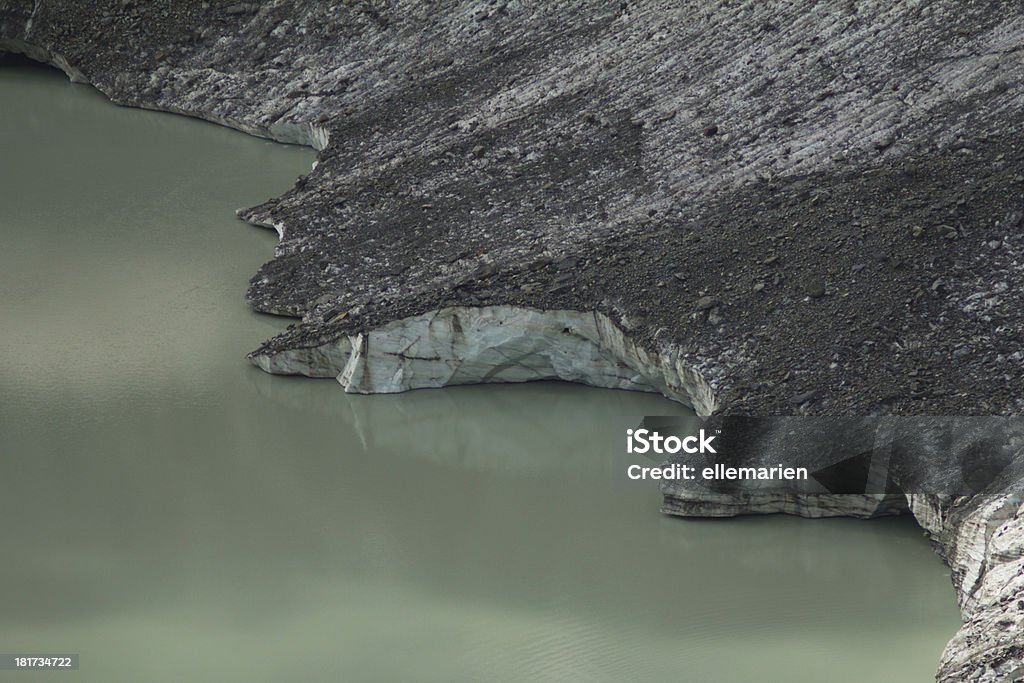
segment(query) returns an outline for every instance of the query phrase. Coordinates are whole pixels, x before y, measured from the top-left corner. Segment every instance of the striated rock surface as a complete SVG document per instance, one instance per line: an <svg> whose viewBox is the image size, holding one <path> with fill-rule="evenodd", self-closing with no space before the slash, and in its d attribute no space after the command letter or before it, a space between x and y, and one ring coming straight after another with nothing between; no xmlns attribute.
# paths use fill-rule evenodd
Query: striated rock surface
<svg viewBox="0 0 1024 683"><path fill-rule="evenodd" d="M244 219L279 231L277 254L252 280L248 298L255 310L297 317L299 322L252 353L253 362L272 372L338 377L348 391L393 391L454 383L555 378L664 393L706 414L1008 414L1021 411L1024 351L1024 147L1019 134L1024 102L1024 6L1014 0L892 0L616 2L562 0L266 2L0 0L0 48L55 65L76 81L92 83L115 102L196 116L285 142L313 145L321 151L317 166L284 195L240 213ZM967 625L947 649L939 676L942 681L1010 681L1021 671L1021 538L1019 501L1012 497L808 497L692 499L681 494L665 504L672 513L782 512L867 515L910 509L930 532L953 569Z"/></svg>
<svg viewBox="0 0 1024 683"><path fill-rule="evenodd" d="M1024 497L1019 494L1002 496L980 496L944 501L925 496L910 498L911 508L924 527L936 538L940 552L951 567L965 624L945 650L939 672L939 681L1016 681L1024 679L1024 537ZM942 521L941 526L927 527L929 520ZM930 511L928 515L922 514L924 508Z"/></svg>

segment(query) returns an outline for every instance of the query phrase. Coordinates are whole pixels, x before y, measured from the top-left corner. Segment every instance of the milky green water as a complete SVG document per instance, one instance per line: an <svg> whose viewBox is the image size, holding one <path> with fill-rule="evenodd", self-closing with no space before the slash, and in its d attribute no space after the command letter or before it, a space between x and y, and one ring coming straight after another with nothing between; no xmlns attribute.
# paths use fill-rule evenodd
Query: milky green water
<svg viewBox="0 0 1024 683"><path fill-rule="evenodd" d="M310 150L281 146L183 117L119 108L50 70L0 67L0 653L80 653L79 672L0 672L1 681L156 682L200 681L235 682L690 681L698 683L928 681L958 620L947 572L910 522L762 518L689 522L659 515L659 496L627 493L612 480L608 425L616 416L679 413L679 406L652 396L553 384L466 388L372 397L345 395L333 381L271 377L248 365L243 354L287 322L251 314L242 299L247 280L272 253L275 234L237 222L232 211L282 192L314 160Z"/></svg>

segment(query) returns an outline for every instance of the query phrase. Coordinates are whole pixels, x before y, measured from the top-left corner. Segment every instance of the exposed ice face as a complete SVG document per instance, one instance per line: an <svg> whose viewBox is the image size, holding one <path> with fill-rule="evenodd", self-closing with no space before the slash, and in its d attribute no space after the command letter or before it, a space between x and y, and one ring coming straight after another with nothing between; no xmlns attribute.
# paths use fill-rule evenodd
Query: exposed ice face
<svg viewBox="0 0 1024 683"><path fill-rule="evenodd" d="M664 351L653 355L633 342L608 317L600 313L571 311L545 311L509 306L453 307L388 323L381 327L310 348L288 349L275 354L256 354L252 360L266 372L336 378L349 393L389 393L462 384L563 380L607 388L658 392L693 408L700 416L712 413L717 405L713 390L696 369L689 366L678 352Z"/></svg>

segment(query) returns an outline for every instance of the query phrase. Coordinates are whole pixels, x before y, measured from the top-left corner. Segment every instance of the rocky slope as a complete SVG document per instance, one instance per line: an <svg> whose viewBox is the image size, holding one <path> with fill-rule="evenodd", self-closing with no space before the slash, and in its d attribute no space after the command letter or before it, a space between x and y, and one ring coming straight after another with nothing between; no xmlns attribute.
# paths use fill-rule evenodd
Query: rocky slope
<svg viewBox="0 0 1024 683"><path fill-rule="evenodd" d="M1024 91L1024 7L1017 1L823 0L815 2L489 1L196 2L0 0L0 51L23 52L96 86L116 102L198 116L252 133L321 149L317 167L283 196L241 213L245 220L277 229L282 238L274 258L253 278L248 298L256 310L298 317L298 323L251 354L268 371L338 377L349 391L391 391L450 383L555 378L661 392L706 413L757 414L1011 414L1021 408L1024 260L1024 148L1019 137ZM942 680L1005 680L1020 663L1019 629L990 620L995 602L1016 603L1020 540L1015 504L920 499L909 504L971 587L957 584L968 622L943 659Z"/></svg>

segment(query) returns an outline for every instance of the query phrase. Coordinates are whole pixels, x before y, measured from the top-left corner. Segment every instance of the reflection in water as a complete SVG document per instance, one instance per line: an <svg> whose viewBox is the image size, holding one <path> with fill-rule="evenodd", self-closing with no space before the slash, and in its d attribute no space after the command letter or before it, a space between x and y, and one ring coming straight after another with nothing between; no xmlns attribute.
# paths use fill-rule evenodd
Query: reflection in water
<svg viewBox="0 0 1024 683"><path fill-rule="evenodd" d="M3 562L0 566L0 641L5 651L82 653L77 681L649 681L862 680L871 671L888 680L927 681L958 620L945 571L913 526L900 520L807 522L781 518L686 522L659 515L657 494L627 494L612 481L608 426L620 415L679 413L682 409L657 397L553 384L464 388L375 397L344 395L335 382L270 377L249 366L241 356L284 322L250 313L243 304L243 285L272 249L273 235L234 221L231 211L280 192L313 161L309 150L279 146L181 117L115 108L92 91L41 69L0 69L0 238L0 468ZM38 673L18 675L26 681L66 679Z"/></svg>

